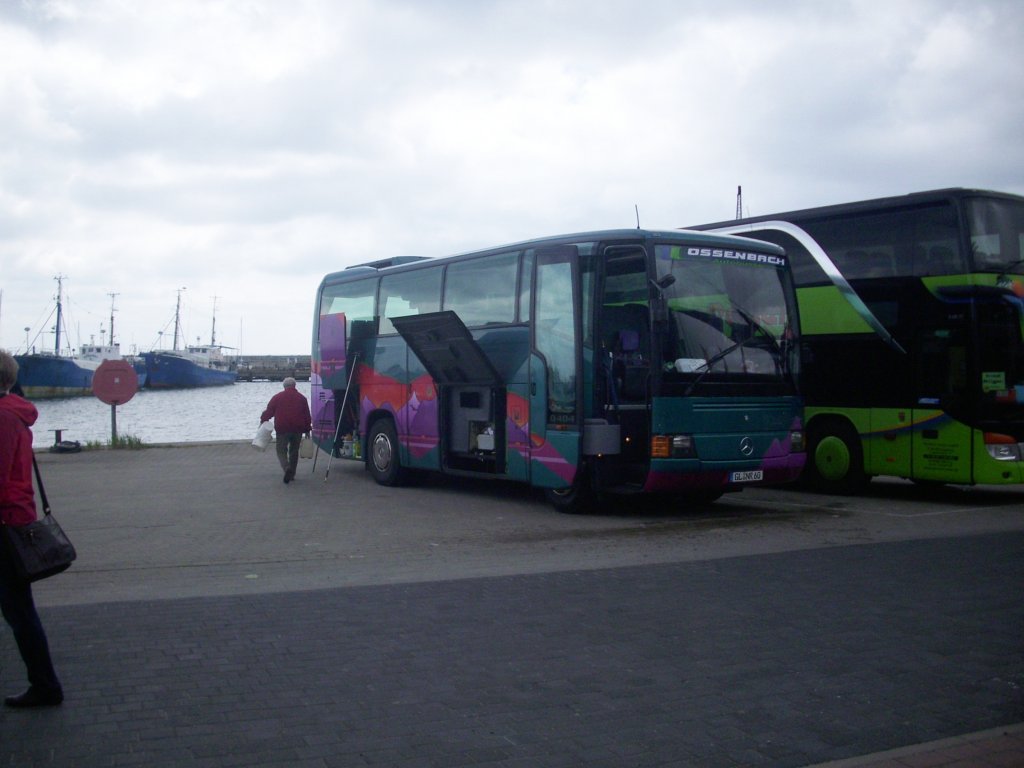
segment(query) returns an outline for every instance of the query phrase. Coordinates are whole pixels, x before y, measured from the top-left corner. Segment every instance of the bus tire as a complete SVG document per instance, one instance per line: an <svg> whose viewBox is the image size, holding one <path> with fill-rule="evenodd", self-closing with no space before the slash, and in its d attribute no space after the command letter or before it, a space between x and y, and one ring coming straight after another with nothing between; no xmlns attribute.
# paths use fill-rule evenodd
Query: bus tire
<svg viewBox="0 0 1024 768"><path fill-rule="evenodd" d="M385 417L375 420L369 430L366 450L367 458L366 466L372 477L378 484L386 486L399 486L405 483L407 472L401 464L396 430L392 419Z"/></svg>
<svg viewBox="0 0 1024 768"><path fill-rule="evenodd" d="M598 496L591 486L589 473L582 469L576 473L576 477L572 485L566 488L553 489L549 488L544 490L546 500L558 511L567 514L585 514L597 511L599 504Z"/></svg>
<svg viewBox="0 0 1024 768"><path fill-rule="evenodd" d="M811 425L809 432L808 458L806 469L811 485L821 492L843 495L851 495L860 492L869 480L869 476L864 472L863 452L859 436L850 424L844 421L830 420Z"/></svg>

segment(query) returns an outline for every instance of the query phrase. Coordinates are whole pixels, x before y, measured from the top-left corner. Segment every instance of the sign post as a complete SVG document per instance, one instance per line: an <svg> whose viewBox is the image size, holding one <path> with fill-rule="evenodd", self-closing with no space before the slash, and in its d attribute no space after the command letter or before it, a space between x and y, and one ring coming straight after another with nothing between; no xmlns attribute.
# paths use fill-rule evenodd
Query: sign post
<svg viewBox="0 0 1024 768"><path fill-rule="evenodd" d="M92 386L94 394L103 402L111 406L111 445L115 444L117 440L116 411L117 405L125 403L132 399L138 388L138 377L132 365L124 360L104 360L94 373Z"/></svg>

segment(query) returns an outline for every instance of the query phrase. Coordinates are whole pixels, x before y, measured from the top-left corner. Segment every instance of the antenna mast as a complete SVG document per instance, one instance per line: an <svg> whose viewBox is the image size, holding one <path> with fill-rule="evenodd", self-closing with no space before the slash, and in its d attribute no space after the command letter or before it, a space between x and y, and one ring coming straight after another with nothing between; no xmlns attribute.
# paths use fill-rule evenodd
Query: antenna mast
<svg viewBox="0 0 1024 768"><path fill-rule="evenodd" d="M737 189L736 202L736 209L735 218L738 220L743 218L742 209L742 187L738 185Z"/></svg>

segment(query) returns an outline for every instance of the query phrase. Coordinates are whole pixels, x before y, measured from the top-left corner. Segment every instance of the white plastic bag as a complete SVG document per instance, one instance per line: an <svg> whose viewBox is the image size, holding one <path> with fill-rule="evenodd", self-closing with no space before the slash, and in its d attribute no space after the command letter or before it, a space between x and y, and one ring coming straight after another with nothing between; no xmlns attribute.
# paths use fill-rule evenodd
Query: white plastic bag
<svg viewBox="0 0 1024 768"><path fill-rule="evenodd" d="M252 447L257 450L264 451L268 446L272 440L273 428L270 420L260 423L256 436L252 442Z"/></svg>
<svg viewBox="0 0 1024 768"><path fill-rule="evenodd" d="M307 436L303 436L300 443L299 454L300 459L312 459L314 456L314 445L312 439Z"/></svg>

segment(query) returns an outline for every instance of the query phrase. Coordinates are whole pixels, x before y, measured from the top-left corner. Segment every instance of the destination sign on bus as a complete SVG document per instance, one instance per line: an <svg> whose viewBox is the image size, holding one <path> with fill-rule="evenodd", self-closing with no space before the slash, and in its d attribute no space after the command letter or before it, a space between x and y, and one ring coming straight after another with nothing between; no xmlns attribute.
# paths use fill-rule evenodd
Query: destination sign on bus
<svg viewBox="0 0 1024 768"><path fill-rule="evenodd" d="M687 251L687 256L693 256L717 259L742 261L767 264L774 266L785 266L786 262L784 257L752 252L705 248L689 247Z"/></svg>

